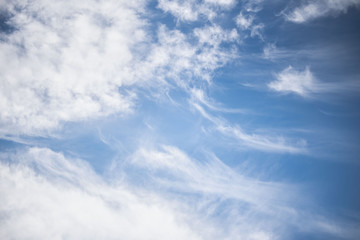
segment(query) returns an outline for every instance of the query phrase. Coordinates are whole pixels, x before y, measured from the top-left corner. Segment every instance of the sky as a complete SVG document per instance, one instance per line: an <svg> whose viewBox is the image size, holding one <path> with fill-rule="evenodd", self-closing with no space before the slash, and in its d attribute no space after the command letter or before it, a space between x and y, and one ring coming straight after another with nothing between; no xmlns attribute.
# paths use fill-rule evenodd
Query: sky
<svg viewBox="0 0 360 240"><path fill-rule="evenodd" d="M141 0L135 1L117 0L59 1L37 0L0 0L0 239L99 239L150 240L175 239L205 240L360 239L360 44L360 0Z"/></svg>

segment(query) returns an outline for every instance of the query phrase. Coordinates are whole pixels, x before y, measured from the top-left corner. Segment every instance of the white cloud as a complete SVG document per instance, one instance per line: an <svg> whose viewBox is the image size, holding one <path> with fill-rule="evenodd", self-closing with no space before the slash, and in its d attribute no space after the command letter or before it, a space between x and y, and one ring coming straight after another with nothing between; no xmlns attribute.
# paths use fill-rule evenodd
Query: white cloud
<svg viewBox="0 0 360 240"><path fill-rule="evenodd" d="M243 9L248 12L256 12L254 13L261 11L262 9L262 3L265 1L263 0L246 0L242 2L243 4Z"/></svg>
<svg viewBox="0 0 360 240"><path fill-rule="evenodd" d="M237 35L236 30L225 30L216 25L195 28L192 34L186 35L178 30L170 30L163 26L159 26L157 39L149 36L147 19L140 17L140 13L144 11L145 3L141 1L130 3L126 1L117 1L59 2L55 4L38 0L30 3L16 1L8 2L2 6L10 17L7 22L17 30L9 34L2 33L0 45L0 110L0 135L15 134L46 135L61 127L64 122L82 121L116 113L127 114L133 110L137 92L133 88L159 89L166 88L174 83L186 90L188 83L205 80L210 84L213 71L234 57L233 49L228 50L220 46L222 42L236 41Z"/></svg>
<svg viewBox="0 0 360 240"><path fill-rule="evenodd" d="M300 139L296 141L288 139L282 136L275 136L259 134L254 133L252 134L247 133L238 126L232 126L221 125L217 127L219 131L228 136L233 137L238 140L239 140L242 145L256 149L264 151L275 152L300 153L306 153L307 149L306 150L307 144L304 139Z"/></svg>
<svg viewBox="0 0 360 240"><path fill-rule="evenodd" d="M132 157L132 163L139 166L144 167L150 171L150 177L167 188L176 189L186 192L199 192L217 195L220 197L235 199L249 203L256 208L258 207L266 211L270 210L275 204L271 201L285 202L292 198L290 191L288 195L281 199L281 191L289 186L276 183L264 182L242 176L238 174L225 164L213 154L207 153L204 159L198 160L191 158L177 148L172 146L161 146L160 150L141 148ZM164 178L159 178L155 171L164 171L165 175L172 176L168 179Z"/></svg>
<svg viewBox="0 0 360 240"><path fill-rule="evenodd" d="M332 222L316 215L306 213L304 209L297 210L293 200L299 193L293 186L272 182L266 182L243 176L228 167L211 153L206 153L203 160L192 159L174 146L163 146L155 149L140 148L125 164L135 167L134 171L143 183L137 184L126 178L127 169L120 170L121 178L111 177L106 179L96 174L83 160L67 158L46 148L31 148L11 154L1 153L0 158L0 238L5 239L133 239L139 240L152 238L157 239L234 239L239 238L246 239L271 238L284 239L289 228L295 227L304 232L325 232L339 236L354 236L354 230Z"/></svg>
<svg viewBox="0 0 360 240"><path fill-rule="evenodd" d="M312 1L302 5L301 6L291 10L291 12L285 14L286 19L293 22L297 23L301 23L309 21L313 19L333 14L346 13L347 9L354 6L360 6L360 0L315 0L317 1Z"/></svg>
<svg viewBox="0 0 360 240"><path fill-rule="evenodd" d="M360 89L360 84L356 81L330 82L322 82L316 79L308 67L306 67L303 71L297 70L290 66L281 72L276 75L276 80L269 83L268 86L272 90L283 93L293 93L301 96L306 98L315 97L316 94L327 93L337 93L358 92Z"/></svg>
<svg viewBox="0 0 360 240"><path fill-rule="evenodd" d="M253 38L257 36L258 37L262 40L263 40L263 37L262 32L264 28L264 24L260 24L262 23L255 25L251 28L251 34L250 34Z"/></svg>
<svg viewBox="0 0 360 240"><path fill-rule="evenodd" d="M209 3L217 5L224 7L227 7L232 6L236 4L236 0L204 0L205 3Z"/></svg>
<svg viewBox="0 0 360 240"><path fill-rule="evenodd" d="M237 57L233 48L227 49L221 46L222 43L231 43L237 40L237 33L235 29L231 30L226 30L216 25L205 26L201 28L197 28L193 29L192 33L187 35L178 30L170 30L163 25L161 25L158 32L158 43L153 44L146 60L142 62L142 66L134 73L138 76L135 78L152 79L156 79L167 84L173 84L186 90L191 82L193 85L202 84L204 82L196 80L206 80L208 84L211 84L212 75L214 70L226 64L229 60ZM197 43L191 43L194 39Z"/></svg>
<svg viewBox="0 0 360 240"><path fill-rule="evenodd" d="M241 11L240 13L236 18L235 20L237 25L242 29L250 29L248 28L252 25L254 18L254 16L253 15L249 15L245 16Z"/></svg>
<svg viewBox="0 0 360 240"><path fill-rule="evenodd" d="M236 4L236 0L206 0L202 1L192 0L159 0L158 4L158 8L162 9L163 11L171 13L176 18L181 21L196 21L200 19L198 18L204 17L210 21L216 18L218 10L228 10Z"/></svg>
<svg viewBox="0 0 360 240"><path fill-rule="evenodd" d="M194 88L190 90L191 92L191 102L200 102L200 103L208 108L213 111L228 113L241 113L246 114L253 113L249 110L245 109L240 109L238 108L234 109L225 107L215 101L206 95L204 91L200 89L198 89Z"/></svg>
<svg viewBox="0 0 360 240"><path fill-rule="evenodd" d="M149 235L155 239L201 239L182 218L175 206L156 196L149 194L144 198L135 194L125 186L120 184L115 185L106 183L83 162L79 160L67 159L62 155L46 149L31 148L28 152L10 156L11 160L9 164L1 162L0 167L1 178L0 187L1 195L0 200L1 206L0 235L2 239L132 239L149 239Z"/></svg>
<svg viewBox="0 0 360 240"><path fill-rule="evenodd" d="M202 105L213 111L217 111L217 109L207 102L204 97L200 90L196 91L193 91L193 97L190 102L195 109L205 118L215 125L215 129L225 136L236 140L235 145L241 148L248 147L248 148L271 152L303 153L307 152L306 147L306 141L302 139L296 141L292 141L281 136L273 135L265 135L261 134L249 133L243 130L240 126L229 123L224 119L212 115L206 111Z"/></svg>
<svg viewBox="0 0 360 240"><path fill-rule="evenodd" d="M235 239L239 238L246 239L284 239L289 228L295 227L302 232L322 232L337 236L355 236L356 229L336 222L313 213L307 213L307 209L297 208L296 204L301 204L295 200L301 195L303 200L307 197L297 190L296 186L273 182L267 182L241 175L241 169L233 170L225 164L213 154L207 151L201 159L193 159L177 148L172 146L162 146L157 148L151 148L141 147L131 158L130 163L144 169L138 174L142 186L148 189L155 189L163 195L177 196L178 192L182 201L192 206L190 212L205 216L206 224L217 224L212 235L203 235L207 239ZM205 228L210 229L210 225Z"/></svg>
<svg viewBox="0 0 360 240"><path fill-rule="evenodd" d="M329 53L329 49L321 49L317 48L307 49L293 49L279 48L273 43L269 43L264 46L263 51L263 58L266 59L273 61L282 60L286 59L287 61L291 61L290 59L294 58L294 56L298 57L299 56L312 56L316 59L324 59L322 58L328 59L331 57L328 55L325 56L324 54Z"/></svg>
<svg viewBox="0 0 360 240"><path fill-rule="evenodd" d="M203 28L196 28L194 31L195 36L198 38L200 44L203 45L205 44L213 46L214 48L218 48L221 43L226 42L233 42L237 40L238 38L238 34L236 30L235 29L229 30L225 30L220 27L221 26L215 25L210 25L212 26L207 26Z"/></svg>
<svg viewBox="0 0 360 240"><path fill-rule="evenodd" d="M56 4L45 1L19 2L13 1L6 4L7 10L11 16L9 22L16 30L10 34L3 35L0 44L1 79L0 110L1 131L7 133L19 133L34 134L58 127L60 122L67 121L79 121L94 117L106 115L116 112L128 112L132 105L133 95L119 94L119 88L132 83L126 73L126 68L131 64L134 57L132 50L139 43L146 39L142 28L144 23L137 15L137 8L141 8L141 1L137 4L127 4L126 2L110 1L103 4L96 1L81 2L57 2Z"/></svg>
<svg viewBox="0 0 360 240"><path fill-rule="evenodd" d="M200 13L196 8L198 8L196 1L175 1L163 0L159 0L158 7L164 11L169 12L180 20L183 21L197 21ZM212 12L211 12L207 14L213 15L216 13Z"/></svg>
<svg viewBox="0 0 360 240"><path fill-rule="evenodd" d="M277 80L274 81L268 84L268 87L274 90L279 92L290 93L290 92L295 93L304 97L308 97L312 93L320 91L319 85L316 79L310 71L308 67L303 71L297 71L290 66L285 69L280 73L276 75Z"/></svg>
<svg viewBox="0 0 360 240"><path fill-rule="evenodd" d="M263 49L263 56L265 59L269 59L271 60L275 58L278 54L278 50L275 45L276 44L267 44Z"/></svg>
<svg viewBox="0 0 360 240"><path fill-rule="evenodd" d="M235 21L237 25L241 30L246 31L250 31L250 36L254 38L256 36L263 40L263 37L261 32L264 27L264 24L260 23L256 23L255 18L256 20L254 13L250 12L251 13L247 12L247 13L240 12L235 19Z"/></svg>

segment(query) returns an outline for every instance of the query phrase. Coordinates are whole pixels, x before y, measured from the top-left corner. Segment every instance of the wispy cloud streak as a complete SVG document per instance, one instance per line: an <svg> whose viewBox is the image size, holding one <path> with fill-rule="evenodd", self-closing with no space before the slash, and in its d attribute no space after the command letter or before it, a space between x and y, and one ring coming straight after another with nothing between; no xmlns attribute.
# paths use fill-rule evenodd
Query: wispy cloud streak
<svg viewBox="0 0 360 240"><path fill-rule="evenodd" d="M202 105L207 106L210 110L214 110L214 107L205 101L201 94L200 94L195 91L195 97L190 103L203 117L207 119L215 125L215 129L221 133L226 136L234 139L238 141L239 147L244 146L254 149L265 151L274 152L302 153L306 153L306 141L302 139L292 143L289 140L279 136L268 136L256 134L250 134L246 132L236 125L235 126L229 123L225 119L211 115Z"/></svg>
<svg viewBox="0 0 360 240"><path fill-rule="evenodd" d="M175 206L157 196L149 194L145 200L122 184L107 183L99 176L83 161L74 159L67 159L62 155L46 149L32 148L25 152L9 156L1 155L0 174L1 180L0 187L1 195L0 199L1 205L0 210L2 217L0 221L0 235L2 239L27 239L31 238L42 239L146 239L150 236L157 239L201 239L181 217ZM5 163L6 157L11 162Z"/></svg>
<svg viewBox="0 0 360 240"><path fill-rule="evenodd" d="M360 0L317 0L315 1L311 1L304 4L294 9L291 9L289 13L284 13L287 20L292 22L299 23L304 23L320 17L331 15L336 15L341 13L345 13L350 7L356 7L360 6Z"/></svg>
<svg viewBox="0 0 360 240"><path fill-rule="evenodd" d="M306 67L304 71L299 71L290 66L281 72L276 75L276 80L269 83L268 86L272 90L283 93L293 93L301 96L306 98L310 98L315 97L316 94L325 93L332 93L336 92L339 93L344 92L359 91L360 87L359 83L355 82L322 82L317 79L311 72L309 67Z"/></svg>
<svg viewBox="0 0 360 240"><path fill-rule="evenodd" d="M204 159L200 161L191 158L175 147L163 146L155 149L140 148L129 160L127 164L144 170L138 170L144 184L134 184L129 180L106 179L96 174L83 160L67 158L46 148L32 148L11 154L2 153L0 167L0 210L2 217L0 221L0 237L6 239L26 239L30 238L43 239L55 238L80 239L146 239L150 236L157 239L231 239L237 238L252 239L286 239L289 229L295 227L304 232L322 232L336 236L353 236L356 232L352 229L328 220L323 217L296 210L291 206L298 204L293 200L299 193L294 186L248 178L232 170L211 153L206 153ZM127 173L120 170L121 175Z"/></svg>

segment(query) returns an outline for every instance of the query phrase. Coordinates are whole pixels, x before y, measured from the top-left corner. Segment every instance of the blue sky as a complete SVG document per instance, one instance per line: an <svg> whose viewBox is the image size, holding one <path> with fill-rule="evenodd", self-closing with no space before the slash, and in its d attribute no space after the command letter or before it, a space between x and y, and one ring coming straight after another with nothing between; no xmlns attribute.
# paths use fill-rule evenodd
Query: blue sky
<svg viewBox="0 0 360 240"><path fill-rule="evenodd" d="M68 1L16 0L0 2L0 226L1 239L268 239L357 239L360 235L360 174L359 151L360 139L360 46L359 14L360 0L271 1L267 0L210 0Z"/></svg>

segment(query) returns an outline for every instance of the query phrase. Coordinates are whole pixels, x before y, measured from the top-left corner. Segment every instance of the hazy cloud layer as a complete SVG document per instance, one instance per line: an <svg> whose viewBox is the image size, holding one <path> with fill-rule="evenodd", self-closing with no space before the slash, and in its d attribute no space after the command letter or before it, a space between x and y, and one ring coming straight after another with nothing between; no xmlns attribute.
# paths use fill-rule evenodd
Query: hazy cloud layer
<svg viewBox="0 0 360 240"><path fill-rule="evenodd" d="M2 239L132 239L148 239L149 237L157 239L202 239L191 228L189 224L185 222L176 206L154 195L148 194L144 196L136 195L124 185L114 182L110 184L105 182L83 161L74 159L67 159L62 155L46 149L32 148L25 152L10 156L2 156L2 161L6 158L10 158L10 163L1 162L0 168L1 176L0 186L2 194L0 198L1 206L0 235Z"/></svg>
<svg viewBox="0 0 360 240"><path fill-rule="evenodd" d="M105 180L94 172L85 161L77 159L69 159L60 154L44 148L32 148L13 154L2 154L0 167L1 177L0 186L2 194L0 198L0 209L2 217L0 221L0 236L4 239L27 239L31 238L42 239L56 238L79 239L147 239L151 237L157 239L233 239L241 237L247 239L285 239L289 226L301 227L302 231L321 231L337 235L344 233L341 225L337 226L321 217L303 212L297 212L292 206L292 199L299 193L290 186L243 177L229 168L214 156L209 153L207 160L197 162L175 147L164 146L159 149L140 149L133 156L128 164L143 168L147 171L143 176L148 184L132 188L129 181L111 179ZM154 171L162 173L169 177L157 178ZM176 192L164 193L161 189L168 189ZM216 217L219 213L223 216L221 221Z"/></svg>

